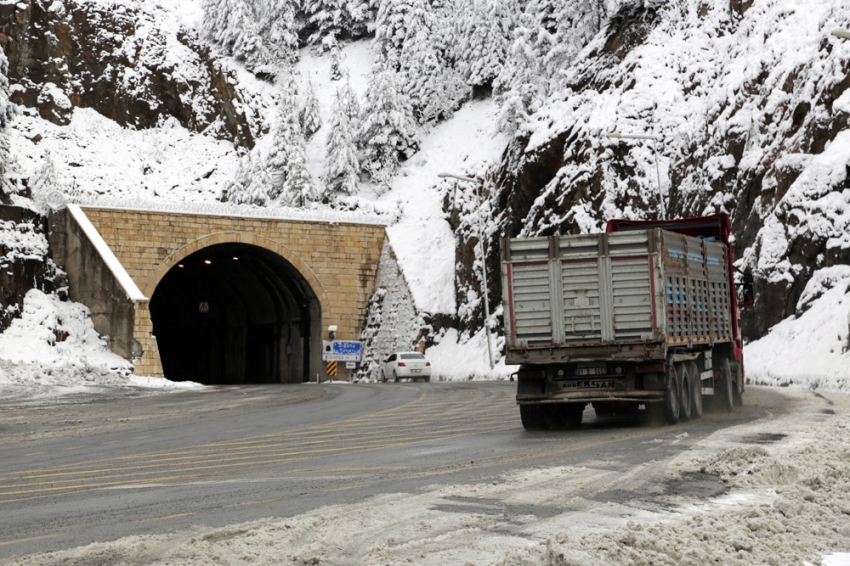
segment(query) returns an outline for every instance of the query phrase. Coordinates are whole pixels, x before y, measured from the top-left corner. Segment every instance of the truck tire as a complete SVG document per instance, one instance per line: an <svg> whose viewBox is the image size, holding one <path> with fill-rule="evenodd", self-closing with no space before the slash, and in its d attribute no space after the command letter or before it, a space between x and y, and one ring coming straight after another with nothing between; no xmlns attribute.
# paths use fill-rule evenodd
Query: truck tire
<svg viewBox="0 0 850 566"><path fill-rule="evenodd" d="M562 413L565 423L566 428L579 428L583 418L583 414L586 403L570 403L562 405Z"/></svg>
<svg viewBox="0 0 850 566"><path fill-rule="evenodd" d="M544 405L544 417L549 428L557 430L572 428L578 428L582 420L585 403L559 403Z"/></svg>
<svg viewBox="0 0 850 566"><path fill-rule="evenodd" d="M691 379L691 414L692 418L697 419L702 417L703 412L702 382L697 365L694 361L687 364Z"/></svg>
<svg viewBox="0 0 850 566"><path fill-rule="evenodd" d="M720 363L721 377L722 381L716 386L720 386L715 388L715 396L719 402L716 406L727 412L732 412L734 405L734 385L729 358L723 358Z"/></svg>
<svg viewBox="0 0 850 566"><path fill-rule="evenodd" d="M541 405L520 405L520 414L522 423L525 430L544 430L549 428L549 427L544 418Z"/></svg>
<svg viewBox="0 0 850 566"><path fill-rule="evenodd" d="M687 363L679 363L675 366L678 379L680 407L679 421L686 422L691 418L692 387L693 383Z"/></svg>
<svg viewBox="0 0 850 566"><path fill-rule="evenodd" d="M671 425L676 424L679 420L680 412L679 395L678 380L674 366L667 364L667 371L666 386L664 392L664 410L666 422Z"/></svg>

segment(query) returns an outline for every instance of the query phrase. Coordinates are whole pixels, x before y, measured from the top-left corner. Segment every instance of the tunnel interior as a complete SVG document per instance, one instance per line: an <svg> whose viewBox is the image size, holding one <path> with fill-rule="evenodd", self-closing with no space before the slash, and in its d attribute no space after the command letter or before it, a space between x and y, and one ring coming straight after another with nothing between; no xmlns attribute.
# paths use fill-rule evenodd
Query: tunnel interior
<svg viewBox="0 0 850 566"><path fill-rule="evenodd" d="M177 381L190 380L210 385L219 384L292 383L306 381L310 372L311 337L318 337L321 320L320 304L305 278L284 258L259 246L228 242L208 247L189 255L169 270L157 286L151 298L150 308L153 327L165 377Z"/></svg>

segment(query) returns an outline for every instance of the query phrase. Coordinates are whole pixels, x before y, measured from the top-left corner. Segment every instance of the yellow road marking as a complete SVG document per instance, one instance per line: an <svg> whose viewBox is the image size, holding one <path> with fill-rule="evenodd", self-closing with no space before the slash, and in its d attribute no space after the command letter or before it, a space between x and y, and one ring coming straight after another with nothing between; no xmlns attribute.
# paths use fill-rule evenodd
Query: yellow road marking
<svg viewBox="0 0 850 566"><path fill-rule="evenodd" d="M255 449L270 446L268 441L273 438L290 438L305 435L311 438L326 429L338 431L342 425L357 421L374 418L403 409L418 400L401 406L377 413L294 431L288 431L281 433L272 433L247 439L241 439L205 444L194 447L193 449L231 447L237 450ZM387 423L382 425L370 427L367 431L349 429L326 439L306 443L304 445L337 443L349 437L355 437L362 440L363 434L375 435L382 430L398 429L400 425L396 423ZM130 455L108 460L101 460L101 463L119 460L147 459L152 461L157 456L181 455L173 461L186 460L198 457L198 453L186 456L187 449L183 448L157 452ZM408 411L403 424L409 426L435 421L433 411L428 407L420 407L418 411ZM465 411L463 416L441 419L441 426L432 428L430 432L437 432L445 428L451 428L453 423L460 421L468 422L471 416L487 412L491 407L483 407L477 410ZM53 477L52 473L33 475L44 470L30 470L7 475L7 477L26 476L31 479L38 477ZM64 471L58 475L73 474L72 470L79 469L79 473L92 473L84 468L94 463L89 463L55 469ZM421 413L425 415L431 415L431 419L411 420L410 415L417 416ZM486 423L480 421L475 424L487 430ZM493 413L493 417L503 422L501 414ZM452 405L463 406L469 404L459 402ZM504 407L504 401L497 404ZM442 409L447 406L441 404ZM421 398L425 397L424 391Z"/></svg>
<svg viewBox="0 0 850 566"><path fill-rule="evenodd" d="M188 448L181 451L181 456L173 458L149 459L149 463L143 465L106 467L91 469L80 468L76 469L60 468L51 473L16 472L7 476L6 481L16 477L25 480L57 478L115 472L132 471L140 472L147 469L164 467L170 463L181 463L187 465L197 462L205 462L212 458L218 462L243 462L255 460L261 462L266 461L269 456L308 454L320 454L368 447L371 442L381 444L394 440L410 440L417 442L440 439L444 430L452 430L456 428L454 422L434 427L425 432L419 432L412 440L408 431L401 431L395 435L372 438L356 435L361 444L353 447L338 445L349 438L344 436L327 438L304 443L287 446L279 443L266 445L231 448L225 451L215 451L195 453L187 453ZM467 428L464 433L487 432L494 430L491 422L479 421L474 428ZM304 448L325 446L333 443L333 447L313 450L303 450ZM236 456L235 452L244 452L249 450L260 453ZM73 481L78 480L53 480L53 483ZM0 484L0 489L14 486L7 484ZM113 461L126 461L124 456ZM232 457L222 457L222 454L230 454ZM496 422L503 423L504 419L499 418ZM140 454L135 458L142 458L146 455ZM28 484L41 485L48 482ZM267 450L274 447L278 450Z"/></svg>
<svg viewBox="0 0 850 566"><path fill-rule="evenodd" d="M170 515L156 518L141 520L137 522L146 522L161 521L171 519L188 516L196 514L194 512L186 512L188 513L183 513Z"/></svg>
<svg viewBox="0 0 850 566"><path fill-rule="evenodd" d="M12 540L8 541L4 541L0 542L0 546L6 546L14 544L18 544L22 543L29 542L62 536L65 533L57 533L55 534L45 535Z"/></svg>
<svg viewBox="0 0 850 566"><path fill-rule="evenodd" d="M45 487L34 489L21 489L0 493L0 497L6 497L12 495L40 494L51 495L57 492L69 493L101 489L108 487L128 484L126 480L122 481L91 483L53 487ZM195 479L214 477L232 477L233 474L212 473L202 474L183 474L132 480L136 484L171 482L178 480ZM336 450L346 450L350 453L363 452L386 448L393 448L405 445L405 443L393 442L382 445L363 445ZM240 468L244 465L240 463L183 469L173 471L184 472L202 470L209 470L239 466ZM266 465L296 462L311 459L308 457L303 457L277 460L265 461ZM442 437L444 439L458 438L477 433L477 431L465 431L464 433ZM17 498L15 499L0 499L0 504L14 502L32 498ZM418 440L406 444L417 444L431 441L433 439ZM511 426L493 430L506 430L515 427Z"/></svg>
<svg viewBox="0 0 850 566"><path fill-rule="evenodd" d="M367 439L359 445L345 446L308 450L299 450L300 447L283 447L278 451L266 451L256 455L224 458L217 453L207 454L205 458L194 460L190 457L169 459L147 465L104 468L28 476L21 478L25 482L29 480L82 476L98 474L115 474L101 476L102 478L117 477L117 472L138 472L127 474L119 474L123 477L130 477L152 473L143 470L157 470L169 467L167 462L178 463L189 467L178 468L178 472L206 468L190 467L195 464L204 464L211 460L220 463L214 467L230 467L244 464L249 461L255 461L260 464L271 462L280 462L286 460L269 460L269 457L314 455L327 455L337 452L343 452L403 445L407 443L416 443L444 438L439 435L420 435L412 439L407 434L390 438ZM86 478L77 478L73 479L50 479L49 481L23 483L24 486L51 485L81 481ZM1 484L0 489L21 487L23 482L13 484ZM465 434L471 434L478 431L468 430ZM409 442L392 442L398 439Z"/></svg>
<svg viewBox="0 0 850 566"><path fill-rule="evenodd" d="M0 497L29 494L44 494L36 497L0 500L0 503L45 497L56 494L96 490L111 486L214 477L232 477L237 475L223 470L250 463L262 467L293 463L316 458L390 448L516 428L513 423L506 427L503 409L508 402L502 393L494 391L476 395L476 399L445 403L432 402L427 392L421 391L416 400L383 411L299 429L157 452L101 460L102 469L90 469L94 462L53 469L52 474L43 469L9 474L5 478L7 482L16 477L23 482L0 487L13 490L0 493ZM456 430L458 422L469 423L471 416L475 427L463 429L463 433L444 435L447 430ZM434 424L425 432L419 431L412 440L407 428L429 423ZM109 465L141 459L148 460L142 466L121 466ZM364 471L364 468L326 468L340 472ZM347 447L344 442L355 439L361 442ZM369 469L390 471L397 468L377 467ZM456 408L475 406L461 414ZM401 430L398 434L385 435L386 430ZM123 481L102 481L120 476ZM387 417L397 422L386 422Z"/></svg>

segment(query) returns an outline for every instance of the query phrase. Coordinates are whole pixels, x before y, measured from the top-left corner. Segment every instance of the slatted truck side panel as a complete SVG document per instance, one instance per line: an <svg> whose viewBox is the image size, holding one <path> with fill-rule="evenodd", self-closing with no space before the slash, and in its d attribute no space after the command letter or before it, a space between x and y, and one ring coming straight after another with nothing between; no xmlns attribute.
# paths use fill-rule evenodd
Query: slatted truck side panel
<svg viewBox="0 0 850 566"><path fill-rule="evenodd" d="M637 410L638 404L664 406L677 370L686 376L682 386L713 394L712 347L733 340L729 255L725 244L656 228L599 234L507 239L502 240L503 309L506 328L506 363L520 365L517 400L527 429L576 423L585 404L591 402L600 414Z"/></svg>

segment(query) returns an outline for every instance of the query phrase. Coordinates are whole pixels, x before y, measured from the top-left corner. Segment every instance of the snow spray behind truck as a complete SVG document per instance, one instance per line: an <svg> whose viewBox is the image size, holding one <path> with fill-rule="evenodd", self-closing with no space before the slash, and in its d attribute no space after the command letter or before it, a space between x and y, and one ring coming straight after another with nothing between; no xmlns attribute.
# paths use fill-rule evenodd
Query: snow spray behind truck
<svg viewBox="0 0 850 566"><path fill-rule="evenodd" d="M704 395L729 412L741 399L744 388L744 367L732 251L729 245L731 225L726 213L689 219L650 221L610 220L603 234L502 239L501 250L503 305L506 335L506 364L519 364L517 400L525 429L561 428L580 424L586 403L591 403L599 416L635 413L642 404L671 423L702 416Z"/></svg>

